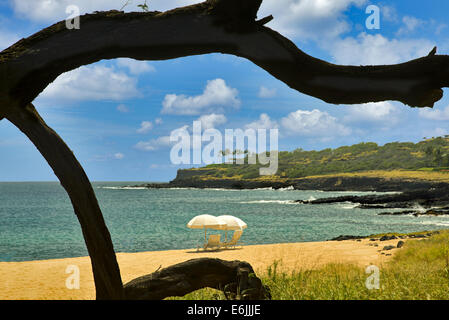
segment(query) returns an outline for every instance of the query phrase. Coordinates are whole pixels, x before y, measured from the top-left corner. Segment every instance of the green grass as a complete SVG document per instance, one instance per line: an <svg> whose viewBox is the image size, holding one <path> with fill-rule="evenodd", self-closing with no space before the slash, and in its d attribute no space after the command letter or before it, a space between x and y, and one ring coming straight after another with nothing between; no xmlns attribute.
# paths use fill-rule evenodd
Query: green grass
<svg viewBox="0 0 449 320"><path fill-rule="evenodd" d="M365 284L370 274L365 273L365 269L354 265L340 264L331 264L316 270L309 270L297 271L290 273L278 272L279 261L275 262L264 274L259 275L265 285L269 285L273 300L430 300L449 300L449 231L444 231L425 240L407 240L405 246L396 253L393 259L384 266L380 266L380 289L368 290ZM224 299L223 293L213 289L204 289L192 293L181 298L187 300L203 300Z"/></svg>
<svg viewBox="0 0 449 320"><path fill-rule="evenodd" d="M420 232L406 233L398 233L392 232L388 233L374 234L367 237L366 236L367 239L372 238L380 238L384 236L394 236L398 237L403 236L411 236L424 235L428 235L432 234L432 235L440 233L440 231L418 231Z"/></svg>
<svg viewBox="0 0 449 320"><path fill-rule="evenodd" d="M274 176L264 177L264 180L276 181L329 176L364 176L406 179L432 180L449 182L449 136L426 139L418 143L402 142L394 142L380 146L375 143L360 143L355 145L317 151L307 151L299 149L290 152L281 150L278 154L278 170ZM203 180L225 179L242 180L260 180L261 177L259 171L261 164L248 164L247 154L245 164L212 164L200 169L190 169L180 170L178 176L180 180L184 178L190 179L195 178Z"/></svg>

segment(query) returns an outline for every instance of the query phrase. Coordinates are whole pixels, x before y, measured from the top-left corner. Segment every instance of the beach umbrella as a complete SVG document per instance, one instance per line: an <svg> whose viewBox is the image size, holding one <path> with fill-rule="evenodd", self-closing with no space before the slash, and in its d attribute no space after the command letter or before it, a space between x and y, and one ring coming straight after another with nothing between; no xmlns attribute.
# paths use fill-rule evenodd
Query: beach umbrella
<svg viewBox="0 0 449 320"><path fill-rule="evenodd" d="M224 230L226 230L226 241L227 239L227 231L230 230L242 230L246 228L247 228L247 224L242 220L241 219L231 215L223 215L221 216L217 217L226 223Z"/></svg>
<svg viewBox="0 0 449 320"><path fill-rule="evenodd" d="M209 215L205 214L207 215L200 215L193 218L188 222L187 227L193 229L204 229L205 231L205 239L207 242L207 229L224 230L226 226L226 222L219 218L215 216Z"/></svg>

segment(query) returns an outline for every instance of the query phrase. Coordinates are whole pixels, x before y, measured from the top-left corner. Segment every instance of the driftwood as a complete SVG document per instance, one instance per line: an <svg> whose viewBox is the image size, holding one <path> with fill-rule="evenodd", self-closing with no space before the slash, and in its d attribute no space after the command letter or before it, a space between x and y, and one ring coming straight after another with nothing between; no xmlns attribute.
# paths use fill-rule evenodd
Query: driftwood
<svg viewBox="0 0 449 320"><path fill-rule="evenodd" d="M119 11L98 12L81 16L81 30L68 30L62 21L18 42L0 53L0 121L5 117L28 136L48 162L69 195L80 224L92 263L97 299L124 299L122 282L111 239L96 198L86 174L69 148L55 132L45 124L31 103L43 90L61 74L84 65L107 59L126 57L142 60L163 60L217 52L234 55L248 59L294 89L333 104L353 104L393 100L415 107L432 106L443 97L442 88L449 86L449 57L434 54L402 64L385 66L338 66L312 57L301 51L289 40L263 25L272 20L271 16L256 20L258 10L263 0L208 0L199 4L163 12L126 13Z"/></svg>
<svg viewBox="0 0 449 320"><path fill-rule="evenodd" d="M222 290L228 299L256 300L271 299L269 289L263 285L260 279L256 276L252 267L247 262L237 261L226 261L218 259L206 258L200 258L187 261L135 279L124 285L124 293L125 299L140 300L160 300L168 297L183 296L191 292L207 287Z"/></svg>

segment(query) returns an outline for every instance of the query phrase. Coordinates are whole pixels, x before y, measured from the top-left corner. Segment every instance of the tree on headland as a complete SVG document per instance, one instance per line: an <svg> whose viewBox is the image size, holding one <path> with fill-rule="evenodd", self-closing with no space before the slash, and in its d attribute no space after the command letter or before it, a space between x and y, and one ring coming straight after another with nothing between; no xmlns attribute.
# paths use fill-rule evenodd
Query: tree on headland
<svg viewBox="0 0 449 320"><path fill-rule="evenodd" d="M251 268L246 265L206 262L208 272L216 276L213 283L208 277L192 280L198 267L194 262L183 264L178 268L165 269L142 279L123 285L111 238L92 187L83 169L68 146L42 119L32 104L33 100L53 81L63 73L100 60L126 57L141 60L163 60L218 52L246 58L295 90L333 104L357 104L390 100L398 101L413 107L431 107L444 96L442 88L449 86L449 56L433 54L403 64L376 66L339 66L311 57L296 47L293 42L264 25L274 18L270 16L257 20L257 12L263 0L208 0L201 3L164 12L149 11L126 13L116 10L83 15L79 18L82 24L80 29L67 29L65 21L57 23L11 46L0 53L0 120L7 119L21 130L33 143L49 164L67 192L79 221L90 257L98 299L148 298L153 297L149 288L162 279L168 281L157 298L161 298L168 294L175 295L204 286L213 286L230 280L218 277L221 272L239 278L239 285L246 286L250 289L260 288L260 283L241 275L251 273Z"/></svg>
<svg viewBox="0 0 449 320"><path fill-rule="evenodd" d="M435 164L440 167L442 166L443 156L443 154L441 148L435 148L433 154Z"/></svg>

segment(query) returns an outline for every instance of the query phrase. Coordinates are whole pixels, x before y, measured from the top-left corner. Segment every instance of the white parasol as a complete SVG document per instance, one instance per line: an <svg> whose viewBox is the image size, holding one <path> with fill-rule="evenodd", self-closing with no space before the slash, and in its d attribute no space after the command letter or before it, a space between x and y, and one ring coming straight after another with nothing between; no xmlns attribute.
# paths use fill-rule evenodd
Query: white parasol
<svg viewBox="0 0 449 320"><path fill-rule="evenodd" d="M223 220L217 217L210 215L199 215L190 220L188 224L187 225L188 228L195 229L204 229L205 231L205 239L207 242L207 229L224 230L225 230L226 226L226 222Z"/></svg>
<svg viewBox="0 0 449 320"><path fill-rule="evenodd" d="M226 223L224 230L226 230L226 241L227 239L227 231L230 230L242 230L246 228L247 228L247 223L246 223L242 220L241 219L231 215L221 215L223 216L219 216L218 218Z"/></svg>

